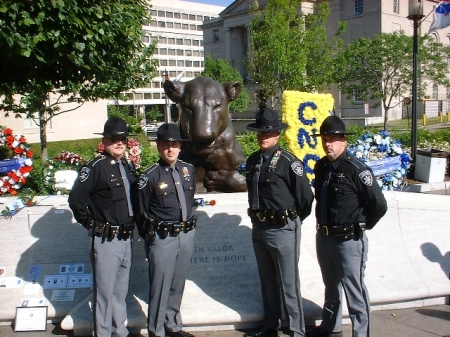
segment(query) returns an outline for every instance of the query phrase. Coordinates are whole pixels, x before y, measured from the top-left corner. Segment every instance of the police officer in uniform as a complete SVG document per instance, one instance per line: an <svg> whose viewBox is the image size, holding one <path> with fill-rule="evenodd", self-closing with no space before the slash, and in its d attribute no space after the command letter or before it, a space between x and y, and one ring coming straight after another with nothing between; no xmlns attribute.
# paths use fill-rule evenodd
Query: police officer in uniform
<svg viewBox="0 0 450 337"><path fill-rule="evenodd" d="M367 260L368 240L365 231L373 228L387 210L387 204L383 194L374 177L370 168L347 152L346 131L343 121L338 116L330 116L325 119L320 128L320 133L314 136L322 136L322 145L326 155L317 162L314 169L315 173L315 186L317 229L316 240L317 255L325 288L325 301L322 313L322 324L306 335L311 337L324 336L342 336L342 291L344 290L352 324L352 337L370 337L370 303L367 289L364 283L365 264Z"/></svg>
<svg viewBox="0 0 450 337"><path fill-rule="evenodd" d="M196 216L191 215L196 184L194 168L191 164L178 160L182 139L177 125L166 123L159 127L157 133L157 148L160 155L159 162L150 167L139 177L136 188L137 202L136 210L139 233L145 240L145 245L149 266L150 290L148 310L148 333L150 337L163 337L167 335L173 337L193 337L193 335L182 330L183 325L180 308L191 257L193 253L193 246L196 222Z"/></svg>
<svg viewBox="0 0 450 337"><path fill-rule="evenodd" d="M94 279L94 304L93 308L95 337L109 337L113 336L122 337L128 336L126 325L127 314L125 302L128 290L129 276L132 256L131 251L132 232L134 228L134 222L133 211L130 196L130 185L135 182L135 177L131 174L127 163L123 156L127 145L128 127L122 118L112 117L105 122L102 141L104 148L104 152L90 161L81 168L78 179L74 184L69 196L69 205L76 220L86 228L92 238L91 255Z"/></svg>
<svg viewBox="0 0 450 337"><path fill-rule="evenodd" d="M310 214L313 200L313 194L302 163L299 159L287 151L280 148L278 144L280 133L287 125L278 121L278 114L271 109L266 108L257 112L255 123L249 124L246 128L257 133L257 141L260 149L251 155L246 162L246 180L248 189L249 203L248 213L252 222L252 240L260 277L263 303L264 317L262 325L258 330L245 335L252 337L264 337L277 336L283 313L289 320L289 328L293 337L305 336L305 326L300 287L299 271L298 267L300 253L301 223Z"/></svg>

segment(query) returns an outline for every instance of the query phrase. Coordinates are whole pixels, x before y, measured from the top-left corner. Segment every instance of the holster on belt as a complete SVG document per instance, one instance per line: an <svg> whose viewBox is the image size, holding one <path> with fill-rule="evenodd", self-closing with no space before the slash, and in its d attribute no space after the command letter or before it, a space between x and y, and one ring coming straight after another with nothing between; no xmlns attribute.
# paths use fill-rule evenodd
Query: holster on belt
<svg viewBox="0 0 450 337"><path fill-rule="evenodd" d="M102 244L108 237L110 225L107 223L99 221L94 220L93 222L94 228L94 235L102 238Z"/></svg>
<svg viewBox="0 0 450 337"><path fill-rule="evenodd" d="M285 209L274 211L276 210L271 209L257 210L253 210L249 208L247 212L251 219L254 220L256 219L271 226L276 226L282 224L286 225L288 223L288 219L294 221L298 216L296 211L289 209Z"/></svg>
<svg viewBox="0 0 450 337"><path fill-rule="evenodd" d="M144 238L147 243L151 243L155 240L156 230L156 225L157 221L154 219L149 218L148 214L144 212Z"/></svg>
<svg viewBox="0 0 450 337"><path fill-rule="evenodd" d="M121 240L127 240L132 235L135 225L133 224L121 224L119 230L118 238Z"/></svg>

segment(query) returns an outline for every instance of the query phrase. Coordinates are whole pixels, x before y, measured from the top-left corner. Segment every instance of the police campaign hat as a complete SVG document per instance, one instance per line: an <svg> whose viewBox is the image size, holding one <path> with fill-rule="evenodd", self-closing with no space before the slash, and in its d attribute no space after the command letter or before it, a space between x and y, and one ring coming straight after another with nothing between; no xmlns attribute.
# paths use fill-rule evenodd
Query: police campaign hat
<svg viewBox="0 0 450 337"><path fill-rule="evenodd" d="M169 142L184 141L188 141L188 139L184 139L181 137L179 128L176 124L170 123L165 123L160 126L157 131L157 137L156 141L159 142Z"/></svg>
<svg viewBox="0 0 450 337"><path fill-rule="evenodd" d="M104 129L103 133L93 133L95 134L99 134L104 136L107 135L119 135L128 136L129 133L127 124L126 123L122 118L118 117L110 117L105 123L104 125Z"/></svg>
<svg viewBox="0 0 450 337"><path fill-rule="evenodd" d="M321 133L312 135L314 137L326 135L333 135L337 134L346 135L355 134L351 132L346 132L346 128L344 123L339 117L332 115L334 116L328 116L323 122L320 127L320 132Z"/></svg>
<svg viewBox="0 0 450 337"><path fill-rule="evenodd" d="M246 129L253 131L264 132L268 132L276 130L281 130L287 128L288 125L279 121L277 112L269 108L265 108L258 111L256 115L256 119L255 123L247 124Z"/></svg>

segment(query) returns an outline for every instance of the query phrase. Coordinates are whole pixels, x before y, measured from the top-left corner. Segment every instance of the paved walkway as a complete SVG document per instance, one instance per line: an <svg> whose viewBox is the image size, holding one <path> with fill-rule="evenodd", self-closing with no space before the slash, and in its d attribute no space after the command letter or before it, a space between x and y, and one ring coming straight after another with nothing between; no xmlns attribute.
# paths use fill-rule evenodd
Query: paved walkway
<svg viewBox="0 0 450 337"><path fill-rule="evenodd" d="M450 305L438 305L433 306L409 309L374 311L372 315L372 337L450 337ZM46 332L14 332L12 326L0 326L0 336L5 337L28 337L73 336L72 331L65 331L60 329L59 325L52 324L48 324ZM245 331L236 330L214 331L207 331L190 331L197 337L242 337ZM344 325L343 331L345 337L351 337L351 325ZM289 336L280 333L280 337Z"/></svg>

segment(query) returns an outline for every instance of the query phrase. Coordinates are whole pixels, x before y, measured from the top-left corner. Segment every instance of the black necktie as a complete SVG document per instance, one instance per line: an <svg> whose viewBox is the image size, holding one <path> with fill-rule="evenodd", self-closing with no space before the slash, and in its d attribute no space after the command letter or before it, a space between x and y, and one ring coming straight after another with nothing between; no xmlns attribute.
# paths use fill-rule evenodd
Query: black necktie
<svg viewBox="0 0 450 337"><path fill-rule="evenodd" d="M130 192L130 185L127 177L126 172L123 165L122 160L118 160L117 162L119 166L119 168L122 178L125 190L127 200L128 208L128 212L130 217L134 216L133 215L133 212L131 203Z"/></svg>
<svg viewBox="0 0 450 337"><path fill-rule="evenodd" d="M176 167L171 167L172 176L174 181L181 210L182 214L182 221L185 221L187 218L187 211L186 200L183 188L181 182L179 173L176 169Z"/></svg>
<svg viewBox="0 0 450 337"><path fill-rule="evenodd" d="M320 224L323 225L328 225L327 212L328 210L327 203L328 187L331 174L331 171L332 167L330 163L329 166L325 176L325 179L322 185L320 195L321 195L320 202Z"/></svg>
<svg viewBox="0 0 450 337"><path fill-rule="evenodd" d="M259 191L258 186L260 175L260 170L263 160L263 154L261 153L258 163L255 165L254 174L252 179L251 192L251 208L252 210L256 210L260 209L259 200Z"/></svg>

